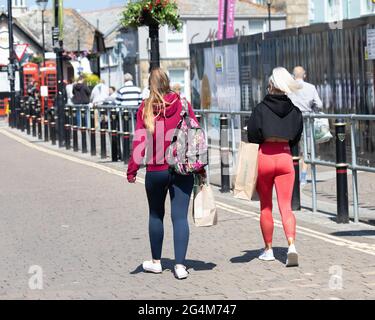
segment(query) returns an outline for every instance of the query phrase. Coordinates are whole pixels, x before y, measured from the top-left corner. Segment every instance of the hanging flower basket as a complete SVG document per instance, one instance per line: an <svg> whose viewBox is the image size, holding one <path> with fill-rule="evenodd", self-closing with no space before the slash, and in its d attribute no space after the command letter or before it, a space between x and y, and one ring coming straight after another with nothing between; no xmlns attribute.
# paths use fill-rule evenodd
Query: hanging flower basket
<svg viewBox="0 0 375 320"><path fill-rule="evenodd" d="M141 0L136 2L132 2L127 5L123 13L122 21L123 27L129 27L136 28L144 26L161 26L166 25L176 30L181 31L182 25L178 11L178 7L176 2L171 0Z"/></svg>

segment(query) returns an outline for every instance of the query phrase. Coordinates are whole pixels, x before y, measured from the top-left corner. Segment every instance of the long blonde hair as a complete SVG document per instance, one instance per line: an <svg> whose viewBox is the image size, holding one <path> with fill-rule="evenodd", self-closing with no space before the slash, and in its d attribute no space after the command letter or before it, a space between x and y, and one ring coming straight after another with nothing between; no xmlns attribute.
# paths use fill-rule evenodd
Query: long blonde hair
<svg viewBox="0 0 375 320"><path fill-rule="evenodd" d="M269 80L269 84L272 90L273 89L277 89L277 90L286 94L291 94L289 93L295 92L302 88L302 85L292 77L292 76L285 68L281 67L274 68L272 74Z"/></svg>
<svg viewBox="0 0 375 320"><path fill-rule="evenodd" d="M154 68L151 72L149 79L149 87L150 93L149 98L145 100L145 103L143 111L143 119L145 126L150 133L154 133L155 129L155 118L163 112L164 114L166 107L171 104L164 100L164 96L171 91L170 86L170 81L167 75L163 70L159 68ZM154 116L155 111L158 115Z"/></svg>

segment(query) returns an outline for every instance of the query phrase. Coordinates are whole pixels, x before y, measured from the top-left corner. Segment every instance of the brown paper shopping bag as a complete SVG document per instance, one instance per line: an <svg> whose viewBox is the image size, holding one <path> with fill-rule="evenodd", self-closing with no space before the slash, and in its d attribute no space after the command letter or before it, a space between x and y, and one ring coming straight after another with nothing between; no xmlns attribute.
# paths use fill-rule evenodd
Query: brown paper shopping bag
<svg viewBox="0 0 375 320"><path fill-rule="evenodd" d="M234 184L234 194L235 198L247 200L252 200L253 195L256 189L258 169L258 155L259 145L250 143L241 142L239 153L237 169L236 176Z"/></svg>
<svg viewBox="0 0 375 320"><path fill-rule="evenodd" d="M208 227L216 225L218 220L217 211L215 200L212 188L208 185L204 183L200 183L197 185L195 185L194 191L193 214L193 218L195 226L200 227Z"/></svg>

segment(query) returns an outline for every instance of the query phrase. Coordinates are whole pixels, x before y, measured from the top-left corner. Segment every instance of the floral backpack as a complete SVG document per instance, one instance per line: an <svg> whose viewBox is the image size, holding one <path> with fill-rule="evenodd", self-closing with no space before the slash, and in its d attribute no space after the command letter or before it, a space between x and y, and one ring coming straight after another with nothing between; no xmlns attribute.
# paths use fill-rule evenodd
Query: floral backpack
<svg viewBox="0 0 375 320"><path fill-rule="evenodd" d="M205 134L203 130L197 122L189 116L188 104L186 99L181 99L182 105L181 119L177 126L170 145L166 153L166 160L172 170L178 174L183 175L197 174L202 171L207 164L208 150Z"/></svg>

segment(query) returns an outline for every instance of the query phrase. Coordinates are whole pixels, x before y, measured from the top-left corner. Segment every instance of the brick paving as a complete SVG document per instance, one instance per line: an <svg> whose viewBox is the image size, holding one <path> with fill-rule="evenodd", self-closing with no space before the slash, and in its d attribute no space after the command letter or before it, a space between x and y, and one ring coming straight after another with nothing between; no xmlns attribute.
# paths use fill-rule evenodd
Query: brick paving
<svg viewBox="0 0 375 320"><path fill-rule="evenodd" d="M300 254L300 268L285 268L286 246L282 228L276 226L274 244L277 261L268 263L262 262L257 259L262 242L259 226L258 203L249 203L233 199L232 194L221 194L215 189L220 218L218 226L210 228L196 228L191 223L191 238L187 263L191 275L186 281L176 281L171 272L173 265L172 229L168 213L165 220L164 271L161 275L143 274L140 263L150 257L147 229L147 205L143 184L130 185L119 175L45 153L15 141L0 132L0 182L1 220L0 245L2 256L0 260L0 299L349 299L375 299L375 228L364 224L337 225L325 215L304 211L296 213L299 227L297 248ZM43 269L43 290L31 290L29 286L29 267L37 265ZM117 170L125 170L120 163L114 164L84 155L74 154L78 158ZM35 143L33 139L31 145L56 150L43 143ZM17 132L7 129L1 129L12 134L30 140ZM61 149L61 154L74 155ZM275 219L279 219L279 214L275 213Z"/></svg>

